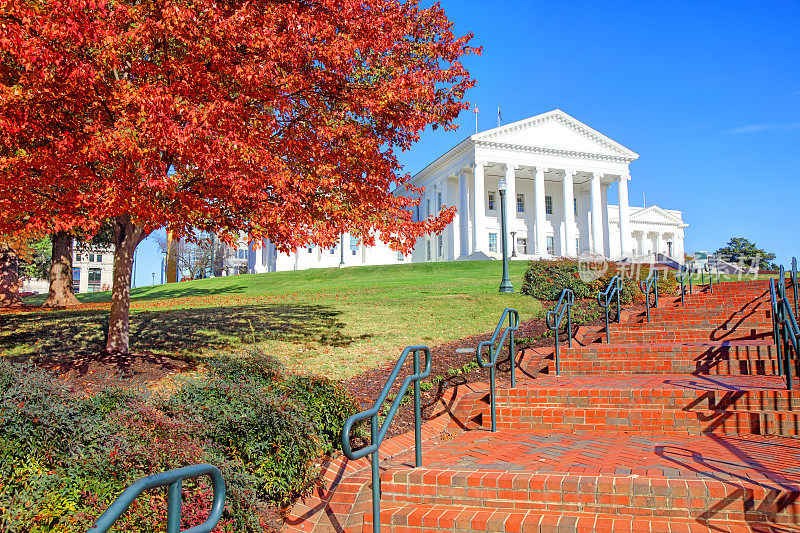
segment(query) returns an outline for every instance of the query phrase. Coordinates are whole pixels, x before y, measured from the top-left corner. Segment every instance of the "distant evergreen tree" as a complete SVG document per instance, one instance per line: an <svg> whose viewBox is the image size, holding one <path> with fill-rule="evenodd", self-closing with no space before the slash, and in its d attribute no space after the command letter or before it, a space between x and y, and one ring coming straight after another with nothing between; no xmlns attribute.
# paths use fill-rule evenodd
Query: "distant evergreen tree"
<svg viewBox="0 0 800 533"><path fill-rule="evenodd" d="M764 270L777 270L778 266L773 262L776 258L776 254L757 248L756 244L745 238L741 237L732 237L725 246L719 249L715 252L717 256L726 261L733 263L740 264L748 268L758 268Z"/></svg>

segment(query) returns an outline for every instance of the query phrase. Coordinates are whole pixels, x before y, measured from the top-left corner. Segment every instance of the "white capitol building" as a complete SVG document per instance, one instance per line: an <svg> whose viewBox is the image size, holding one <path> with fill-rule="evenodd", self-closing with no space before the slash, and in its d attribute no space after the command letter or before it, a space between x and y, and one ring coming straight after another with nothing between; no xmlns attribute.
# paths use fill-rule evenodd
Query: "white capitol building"
<svg viewBox="0 0 800 533"><path fill-rule="evenodd" d="M628 196L629 164L639 158L637 154L560 110L539 115L472 135L431 163L411 179L412 185L424 188L422 199L414 214L415 220L423 219L445 207L455 206L458 211L453 221L442 234L419 239L413 253L405 257L381 244L367 248L346 234L337 248L308 247L291 254L281 254L266 240L262 248L249 254L249 271L264 272L338 266L344 260L345 265L386 264L500 257L500 202L498 184L505 178L508 243L514 243L516 256L523 260L578 255L588 251L613 259L633 258L658 253L683 262L685 225L680 211L664 209L658 206L630 207ZM608 191L613 183L618 184L617 205L609 204ZM395 194L407 193L404 188Z"/></svg>

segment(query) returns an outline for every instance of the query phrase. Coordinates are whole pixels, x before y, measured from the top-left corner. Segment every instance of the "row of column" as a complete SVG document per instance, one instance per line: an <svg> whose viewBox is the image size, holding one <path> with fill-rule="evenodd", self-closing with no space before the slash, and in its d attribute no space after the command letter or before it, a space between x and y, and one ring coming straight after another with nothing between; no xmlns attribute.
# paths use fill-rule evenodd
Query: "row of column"
<svg viewBox="0 0 800 533"><path fill-rule="evenodd" d="M473 167L473 194L471 200L469 193L470 169L463 169L459 174L458 182L459 198L457 221L453 221L459 233L457 243L456 256L465 256L475 251L488 250L488 233L485 220L485 201L487 193L484 176L486 163L476 162ZM534 212L535 254L542 256L547 255L546 238L545 173L550 169L536 166L534 174ZM590 195L592 250L595 254L606 255L607 251L604 249L603 204L601 192L601 179L604 174L595 172L591 174L590 187ZM563 190L566 255L576 256L578 252L576 246L574 200L574 180L575 170L564 169ZM622 176L619 180L619 202L620 244L623 255L630 249L630 230L627 182L630 176ZM506 198L506 216L508 221L516 220L516 170L521 166L512 164L505 164ZM473 222L473 232L469 231L470 218ZM509 223L509 234L514 228Z"/></svg>

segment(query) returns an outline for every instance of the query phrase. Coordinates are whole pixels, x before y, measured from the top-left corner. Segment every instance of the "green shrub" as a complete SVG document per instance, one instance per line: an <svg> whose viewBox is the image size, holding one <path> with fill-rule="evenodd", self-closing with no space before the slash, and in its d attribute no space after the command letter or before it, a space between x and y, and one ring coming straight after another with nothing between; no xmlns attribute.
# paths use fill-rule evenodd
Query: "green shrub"
<svg viewBox="0 0 800 533"><path fill-rule="evenodd" d="M222 470L226 483L226 510L216 531L237 532L278 531L276 506L309 489L316 481L315 460L323 453L340 448L339 435L343 421L357 409L341 385L313 376L292 376L271 358L255 354L240 359L220 358L210 362L208 376L184 380L166 396L151 396L145 391L108 389L89 399L79 399L48 373L29 366L16 365L0 360L0 530L7 533L85 531L125 488L142 476L196 463L212 463ZM166 518L166 490L156 490L137 500L115 526L115 531L161 532ZM184 482L183 529L206 518L212 497L207 478Z"/></svg>
<svg viewBox="0 0 800 533"><path fill-rule="evenodd" d="M343 386L333 381L315 376L308 375L295 378L287 383L288 392L298 403L315 428L324 452L329 453L341 449L341 432L347 418L359 411L356 403L347 393Z"/></svg>
<svg viewBox="0 0 800 533"><path fill-rule="evenodd" d="M570 288L574 293L576 300L592 298L596 299L599 292L606 289L614 275L620 275L622 280L621 303L626 304L645 300L638 283L646 279L650 272L650 265L621 265L611 262L596 262L582 271L580 263L575 260L562 259L554 261L542 260L530 262L523 279L522 293L543 300L556 301L564 288ZM661 270L658 284L659 296L676 295L676 284L673 273Z"/></svg>
<svg viewBox="0 0 800 533"><path fill-rule="evenodd" d="M175 417L201 421L202 426L198 431L200 435L217 445L228 459L239 462L258 479L258 489L267 499L286 504L291 497L307 491L315 479L312 462L322 454L322 446L311 422L305 417L301 408L278 390L269 390L247 376L240 376L235 380L212 374L208 379L189 380L165 402L163 408Z"/></svg>

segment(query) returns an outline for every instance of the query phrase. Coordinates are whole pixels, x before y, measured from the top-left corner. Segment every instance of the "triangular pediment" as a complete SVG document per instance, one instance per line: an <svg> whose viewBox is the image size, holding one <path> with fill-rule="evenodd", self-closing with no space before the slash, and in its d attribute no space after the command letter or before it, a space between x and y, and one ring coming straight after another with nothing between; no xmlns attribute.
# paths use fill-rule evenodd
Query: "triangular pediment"
<svg viewBox="0 0 800 533"><path fill-rule="evenodd" d="M656 205L645 208L642 208L635 212L631 213L630 218L631 222L635 222L655 224L678 225L684 226L684 224L680 219L672 214Z"/></svg>
<svg viewBox="0 0 800 533"><path fill-rule="evenodd" d="M562 111L557 109L540 115L482 132L473 136L473 140L544 149L577 153L596 154L634 159L638 158L638 154L628 149Z"/></svg>

